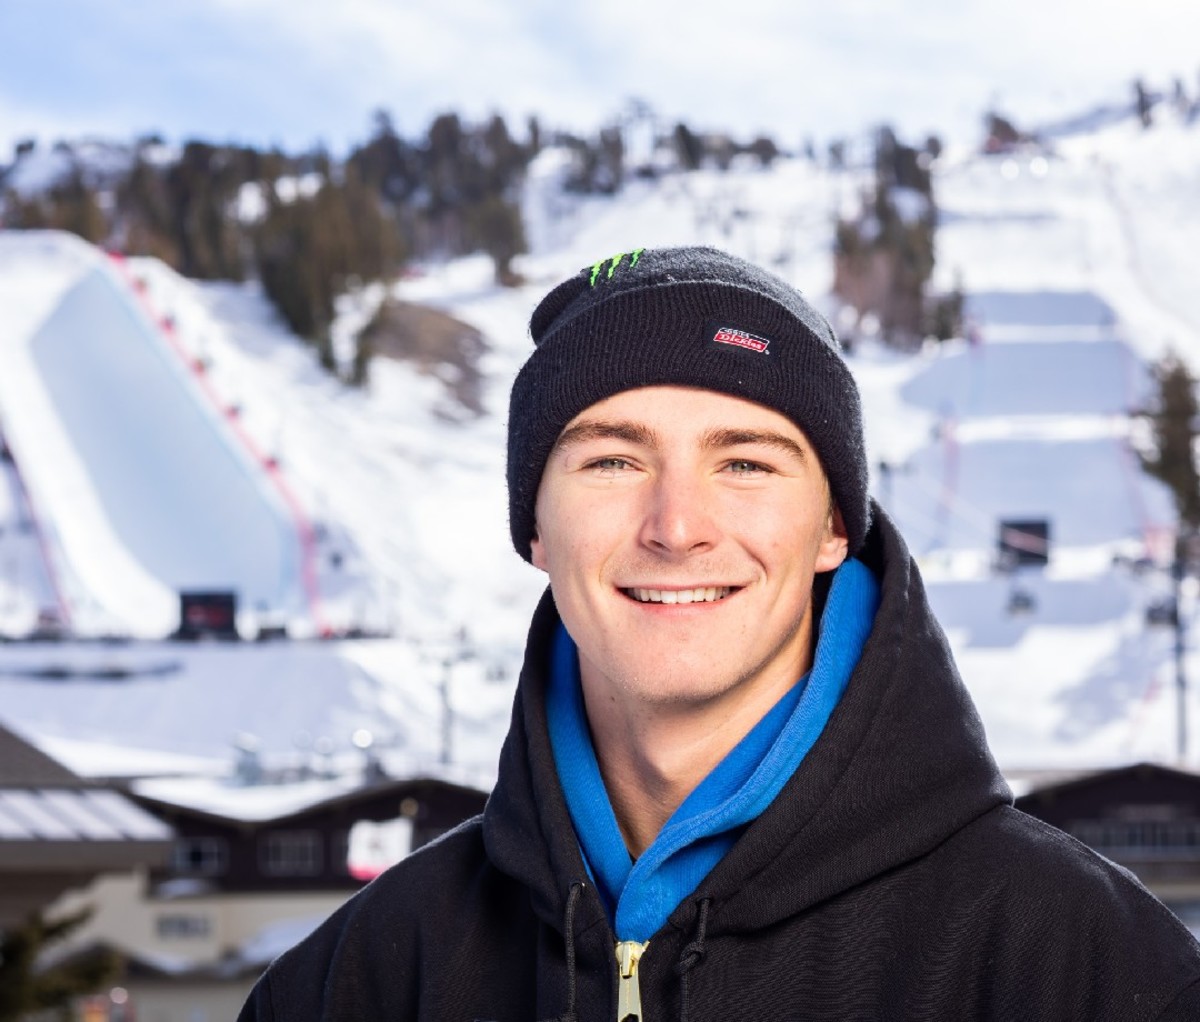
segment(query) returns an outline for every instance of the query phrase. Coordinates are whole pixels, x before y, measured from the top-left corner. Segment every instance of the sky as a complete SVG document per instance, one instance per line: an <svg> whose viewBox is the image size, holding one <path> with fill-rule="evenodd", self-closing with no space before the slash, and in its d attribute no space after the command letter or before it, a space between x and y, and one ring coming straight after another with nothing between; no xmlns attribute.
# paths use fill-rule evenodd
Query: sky
<svg viewBox="0 0 1200 1022"><path fill-rule="evenodd" d="M1102 102L1127 102L1136 75L1165 89L1178 74L1192 93L1200 86L1200 5L1193 0L1144 0L1136 6L1126 0L915 0L904 5L887 0L745 0L717 6L682 0L610 0L582 5L546 0L340 0L339 4L298 0L5 0L0 5L0 161L6 161L16 140L97 137L124 139L157 132L171 142L199 138L303 149L319 143L337 152L368 137L373 111L386 109L402 135L417 137L437 113L452 109L473 120L502 112L518 135L531 114L550 127L587 131L615 119L634 97L648 102L661 119L748 137L767 130L785 150L888 123L915 141L930 133L970 142L979 135L982 112L994 105L1025 122L1053 119Z"/></svg>

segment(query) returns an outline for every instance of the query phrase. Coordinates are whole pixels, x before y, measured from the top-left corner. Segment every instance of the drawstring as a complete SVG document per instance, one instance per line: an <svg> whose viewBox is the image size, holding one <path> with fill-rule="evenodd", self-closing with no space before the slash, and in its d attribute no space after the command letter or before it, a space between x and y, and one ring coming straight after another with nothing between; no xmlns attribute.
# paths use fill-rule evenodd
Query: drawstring
<svg viewBox="0 0 1200 1022"><path fill-rule="evenodd" d="M687 1022L689 1013L688 982L688 973L702 962L707 952L705 945L708 915L711 904L711 898L703 898L698 903L699 907L695 938L681 949L674 971L680 980L680 1022ZM551 1022L578 1022L576 1011L577 989L577 973L574 923L577 904L587 884L582 881L573 881L569 890L564 916L564 938L567 969L568 999L566 1011Z"/></svg>
<svg viewBox="0 0 1200 1022"><path fill-rule="evenodd" d="M566 1011L552 1022L577 1022L576 1008L577 986L576 952L574 934L574 920L577 903L586 885L582 880L572 882L568 895L564 918L564 935L568 980L568 1001Z"/></svg>
<svg viewBox="0 0 1200 1022"><path fill-rule="evenodd" d="M706 897L699 901L699 913L695 939L682 948L674 970L680 981L680 1022L687 1022L689 1013L688 992L688 972L701 962L706 954L705 941L708 911L712 900Z"/></svg>

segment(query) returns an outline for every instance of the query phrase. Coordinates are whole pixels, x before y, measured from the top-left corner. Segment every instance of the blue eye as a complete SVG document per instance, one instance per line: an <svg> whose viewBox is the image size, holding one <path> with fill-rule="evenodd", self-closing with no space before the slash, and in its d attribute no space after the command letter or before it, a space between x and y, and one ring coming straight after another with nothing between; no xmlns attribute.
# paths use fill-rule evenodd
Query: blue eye
<svg viewBox="0 0 1200 1022"><path fill-rule="evenodd" d="M623 470L630 467L630 462L624 458L616 457L605 457L590 462L587 467L596 469L612 471Z"/></svg>

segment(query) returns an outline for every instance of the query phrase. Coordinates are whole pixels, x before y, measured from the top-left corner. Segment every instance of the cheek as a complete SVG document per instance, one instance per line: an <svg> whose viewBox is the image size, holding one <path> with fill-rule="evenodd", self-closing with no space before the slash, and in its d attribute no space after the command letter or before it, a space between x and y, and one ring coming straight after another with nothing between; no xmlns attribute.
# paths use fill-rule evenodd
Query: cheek
<svg viewBox="0 0 1200 1022"><path fill-rule="evenodd" d="M538 494L534 509L535 525L534 537L531 542L531 558L534 566L548 573L557 560L557 551L560 544L560 535L562 531L563 514L561 503L554 491L555 487L543 485Z"/></svg>
<svg viewBox="0 0 1200 1022"><path fill-rule="evenodd" d="M608 502L584 501L578 500L569 502L557 501L552 498L538 504L538 536L530 546L535 566L564 581L570 576L594 575L619 540L620 526L625 517Z"/></svg>
<svg viewBox="0 0 1200 1022"><path fill-rule="evenodd" d="M824 518L814 519L810 513L790 507L767 509L760 507L752 510L743 520L744 527L739 530L746 548L757 553L759 558L776 571L784 570L789 571L804 567L810 568L821 559L822 545L829 535Z"/></svg>
<svg viewBox="0 0 1200 1022"><path fill-rule="evenodd" d="M744 538L744 542L776 557L797 553L813 545L813 529L804 510L788 502L769 503L750 500L733 509L730 518L730 531Z"/></svg>

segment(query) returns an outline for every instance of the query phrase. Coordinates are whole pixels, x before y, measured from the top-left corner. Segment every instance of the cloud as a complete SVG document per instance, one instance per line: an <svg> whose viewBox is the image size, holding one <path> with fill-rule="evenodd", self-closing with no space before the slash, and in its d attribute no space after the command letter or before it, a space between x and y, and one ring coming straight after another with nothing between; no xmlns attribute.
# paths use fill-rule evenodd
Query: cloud
<svg viewBox="0 0 1200 1022"><path fill-rule="evenodd" d="M683 118L699 128L727 128L741 135L768 129L793 146L803 136L855 132L887 120L906 133L975 131L983 110L995 100L1023 119L1066 113L1102 99L1128 98L1131 78L1141 73L1164 87L1175 73L1196 86L1200 7L1191 0L1145 0L1136 10L1117 0L963 0L959 4L850 0L832 4L810 0L738 0L715 14L683 0L610 0L595 4L564 4L541 0L441 0L438 4L373 0L177 0L169 5L140 0L101 5L85 0L42 0L37 4L0 4L0 103L16 119L2 123L10 136L39 125L132 133L156 128L175 138L191 135L302 147L321 139L337 149L365 136L372 110L386 108L404 134L420 134L435 114L452 108L475 120L498 110L515 119L536 113L551 125L586 130L614 117L629 97L646 98L666 120Z"/></svg>

